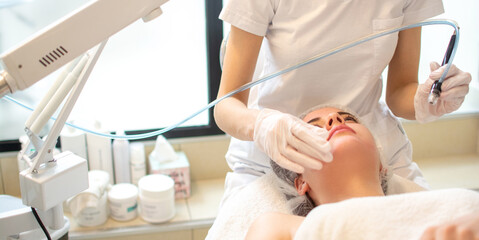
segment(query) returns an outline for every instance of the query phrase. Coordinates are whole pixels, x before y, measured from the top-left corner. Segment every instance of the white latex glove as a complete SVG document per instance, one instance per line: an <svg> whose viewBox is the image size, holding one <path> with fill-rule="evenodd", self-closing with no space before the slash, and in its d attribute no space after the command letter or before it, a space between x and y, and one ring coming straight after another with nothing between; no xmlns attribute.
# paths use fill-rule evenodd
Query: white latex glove
<svg viewBox="0 0 479 240"><path fill-rule="evenodd" d="M263 109L260 112L255 123L254 134L254 143L262 150L274 161L282 167L295 172L300 173L304 172L304 167L315 169L322 169L322 162L332 162L331 148L327 140L328 134L327 130L312 126L304 122L300 119L289 114L270 109Z"/></svg>
<svg viewBox="0 0 479 240"><path fill-rule="evenodd" d="M441 92L440 97L435 105L428 103L428 97L433 83L441 77L446 65L441 67L437 62L431 62L430 65L431 73L425 83L419 85L414 98L415 115L417 122L424 123L434 121L444 114L453 112L459 108L463 102L465 97L469 90L469 84L471 81L471 75L468 73L461 70L454 65L451 66L441 87L442 92Z"/></svg>

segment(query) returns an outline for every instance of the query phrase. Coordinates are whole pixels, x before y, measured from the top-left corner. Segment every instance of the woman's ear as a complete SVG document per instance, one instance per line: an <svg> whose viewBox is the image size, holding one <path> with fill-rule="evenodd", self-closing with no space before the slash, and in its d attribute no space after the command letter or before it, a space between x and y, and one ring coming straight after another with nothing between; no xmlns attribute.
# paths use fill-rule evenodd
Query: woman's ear
<svg viewBox="0 0 479 240"><path fill-rule="evenodd" d="M308 192L310 188L308 183L303 179L302 175L298 175L298 177L296 177L294 181L295 187L299 195L304 195Z"/></svg>

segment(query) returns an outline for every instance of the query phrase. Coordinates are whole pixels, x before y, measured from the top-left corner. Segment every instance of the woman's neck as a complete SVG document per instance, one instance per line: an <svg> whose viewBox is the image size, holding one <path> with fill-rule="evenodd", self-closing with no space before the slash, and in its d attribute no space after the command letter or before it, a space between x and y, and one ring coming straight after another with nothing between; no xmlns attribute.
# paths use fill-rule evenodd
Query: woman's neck
<svg viewBox="0 0 479 240"><path fill-rule="evenodd" d="M384 196L384 193L382 189L380 180L373 179L355 178L350 178L345 181L341 181L327 189L323 189L320 195L312 199L318 199L319 201L314 200L317 205L322 204L339 202L345 200L358 197L379 196Z"/></svg>

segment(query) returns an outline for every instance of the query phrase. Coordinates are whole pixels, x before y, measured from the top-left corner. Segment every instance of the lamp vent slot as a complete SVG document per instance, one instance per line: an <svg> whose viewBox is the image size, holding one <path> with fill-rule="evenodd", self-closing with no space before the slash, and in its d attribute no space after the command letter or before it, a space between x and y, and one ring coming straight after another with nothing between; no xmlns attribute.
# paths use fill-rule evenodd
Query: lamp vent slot
<svg viewBox="0 0 479 240"><path fill-rule="evenodd" d="M40 58L39 61L44 67L48 67L48 65L52 64L57 60L63 56L64 56L69 52L62 46L60 46Z"/></svg>

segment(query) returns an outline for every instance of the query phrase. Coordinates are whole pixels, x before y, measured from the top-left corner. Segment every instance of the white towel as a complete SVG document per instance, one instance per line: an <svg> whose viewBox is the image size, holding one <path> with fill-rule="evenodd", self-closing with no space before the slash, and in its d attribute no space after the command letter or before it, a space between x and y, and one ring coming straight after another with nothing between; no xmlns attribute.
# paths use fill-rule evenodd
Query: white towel
<svg viewBox="0 0 479 240"><path fill-rule="evenodd" d="M474 191L462 189L449 189L445 190L426 191L389 196L387 197L368 197L351 199L336 203L318 206L308 215L297 231L295 239L305 240L312 239L339 239L343 240L352 239L386 239L390 240L418 239L427 227L446 222L466 214L479 211L479 193Z"/></svg>
<svg viewBox="0 0 479 240"><path fill-rule="evenodd" d="M252 182L241 189L230 194L228 198L223 204L213 225L208 233L207 240L226 239L243 239L253 221L262 214L266 212L275 212L291 214L291 210L287 206L284 195L279 190L276 184L278 180L272 171ZM411 181L393 174L388 183L388 195L393 194L397 194L407 192L411 192L425 190Z"/></svg>
<svg viewBox="0 0 479 240"><path fill-rule="evenodd" d="M275 182L279 180L272 173L268 173L249 184L242 189L232 194L228 197L228 201L224 202L216 219L207 236L206 240L222 240L226 239L230 240L239 239L244 239L249 228L253 221L262 214L268 212L278 212L291 214L288 208L287 209L285 198L277 189Z"/></svg>

